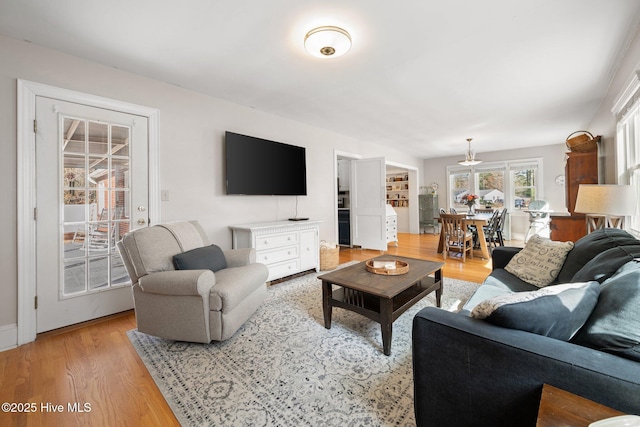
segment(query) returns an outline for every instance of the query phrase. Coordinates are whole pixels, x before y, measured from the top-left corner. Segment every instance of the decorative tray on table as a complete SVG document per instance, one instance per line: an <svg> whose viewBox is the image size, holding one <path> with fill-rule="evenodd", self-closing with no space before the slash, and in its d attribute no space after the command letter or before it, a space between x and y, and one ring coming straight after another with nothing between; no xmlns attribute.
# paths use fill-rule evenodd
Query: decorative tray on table
<svg viewBox="0 0 640 427"><path fill-rule="evenodd" d="M366 269L370 272L375 274L384 275L399 275L407 273L409 271L409 267L408 263L398 260L375 260L371 259L366 262Z"/></svg>

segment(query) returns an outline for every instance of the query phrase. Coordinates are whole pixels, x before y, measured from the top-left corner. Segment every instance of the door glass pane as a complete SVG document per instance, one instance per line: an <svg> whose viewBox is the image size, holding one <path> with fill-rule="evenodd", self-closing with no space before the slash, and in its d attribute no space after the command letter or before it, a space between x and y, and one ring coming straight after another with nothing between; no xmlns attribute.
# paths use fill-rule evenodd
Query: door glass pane
<svg viewBox="0 0 640 427"><path fill-rule="evenodd" d="M115 244L130 228L130 168L129 149L130 127L96 122L66 116L62 121L63 130L60 143L64 165L61 174L61 198L63 203L64 265L63 295L70 296L126 284L129 280Z"/></svg>
<svg viewBox="0 0 640 427"><path fill-rule="evenodd" d="M88 153L95 155L101 155L106 156L109 152L109 125L104 123L89 122L89 126Z"/></svg>
<svg viewBox="0 0 640 427"><path fill-rule="evenodd" d="M122 259L119 254L120 253L115 253L111 259L111 286L115 286L128 284L129 278Z"/></svg>
<svg viewBox="0 0 640 427"><path fill-rule="evenodd" d="M93 290L105 288L109 285L109 257L97 257L95 258L89 258L89 290Z"/></svg>
<svg viewBox="0 0 640 427"><path fill-rule="evenodd" d="M64 118L63 125L62 151L66 154L77 153L84 155L85 151L85 129L86 123L82 120L71 118Z"/></svg>
<svg viewBox="0 0 640 427"><path fill-rule="evenodd" d="M117 126L112 126L112 138L111 145L112 155L115 157L123 156L124 157L129 157L129 128L125 127Z"/></svg>
<svg viewBox="0 0 640 427"><path fill-rule="evenodd" d="M84 293L86 290L86 260L84 257L64 261L64 285L63 294L68 295L80 293Z"/></svg>

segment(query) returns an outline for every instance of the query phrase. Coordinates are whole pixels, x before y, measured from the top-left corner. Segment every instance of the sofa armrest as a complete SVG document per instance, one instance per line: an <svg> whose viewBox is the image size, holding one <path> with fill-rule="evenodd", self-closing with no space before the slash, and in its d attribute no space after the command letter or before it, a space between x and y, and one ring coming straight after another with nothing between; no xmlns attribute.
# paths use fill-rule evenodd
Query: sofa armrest
<svg viewBox="0 0 640 427"><path fill-rule="evenodd" d="M481 320L435 308L431 307L421 310L413 319L414 406L417 426L489 426L504 425L535 426L542 385L546 383L627 413L640 413L640 363L562 341L521 331L502 328Z"/></svg>
<svg viewBox="0 0 640 427"><path fill-rule="evenodd" d="M216 283L215 274L210 270L172 270L154 273L141 277L138 282L141 290L146 293L180 296L198 296L207 297L211 289Z"/></svg>
<svg viewBox="0 0 640 427"><path fill-rule="evenodd" d="M500 246L493 249L491 254L492 260L492 269L504 268L515 255L522 250L522 248L516 247L510 247Z"/></svg>
<svg viewBox="0 0 640 427"><path fill-rule="evenodd" d="M224 250L223 252L227 262L227 267L239 267L255 263L256 261L256 253L254 248L241 248L239 249L234 249Z"/></svg>

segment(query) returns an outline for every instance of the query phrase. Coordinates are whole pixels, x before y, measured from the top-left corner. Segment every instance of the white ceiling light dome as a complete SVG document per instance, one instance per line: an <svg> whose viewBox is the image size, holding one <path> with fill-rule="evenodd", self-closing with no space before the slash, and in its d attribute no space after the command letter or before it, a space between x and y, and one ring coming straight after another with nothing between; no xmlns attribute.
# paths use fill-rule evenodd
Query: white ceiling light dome
<svg viewBox="0 0 640 427"><path fill-rule="evenodd" d="M339 27L333 26L323 26L312 29L305 36L304 44L307 51L313 56L321 58L334 58L342 56L350 50L352 44L351 37L347 31Z"/></svg>

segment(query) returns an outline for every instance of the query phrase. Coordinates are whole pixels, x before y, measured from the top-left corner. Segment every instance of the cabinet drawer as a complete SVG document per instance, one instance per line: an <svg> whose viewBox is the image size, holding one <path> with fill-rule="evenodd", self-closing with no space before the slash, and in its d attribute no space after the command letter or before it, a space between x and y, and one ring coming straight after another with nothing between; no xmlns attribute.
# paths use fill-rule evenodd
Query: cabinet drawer
<svg viewBox="0 0 640 427"><path fill-rule="evenodd" d="M269 265L269 275L266 281L269 281L286 276L294 274L299 272L299 259L294 259L273 265Z"/></svg>
<svg viewBox="0 0 640 427"><path fill-rule="evenodd" d="M397 223L397 218L396 216L386 217L386 222L387 226L392 225L396 225Z"/></svg>
<svg viewBox="0 0 640 427"><path fill-rule="evenodd" d="M290 246L282 248L273 250L264 250L256 252L256 262L268 265L298 257L298 246Z"/></svg>
<svg viewBox="0 0 640 427"><path fill-rule="evenodd" d="M290 245L297 244L298 240L298 233L286 233L284 234L280 234L265 236L257 236L255 247L257 251L267 249L277 248Z"/></svg>

